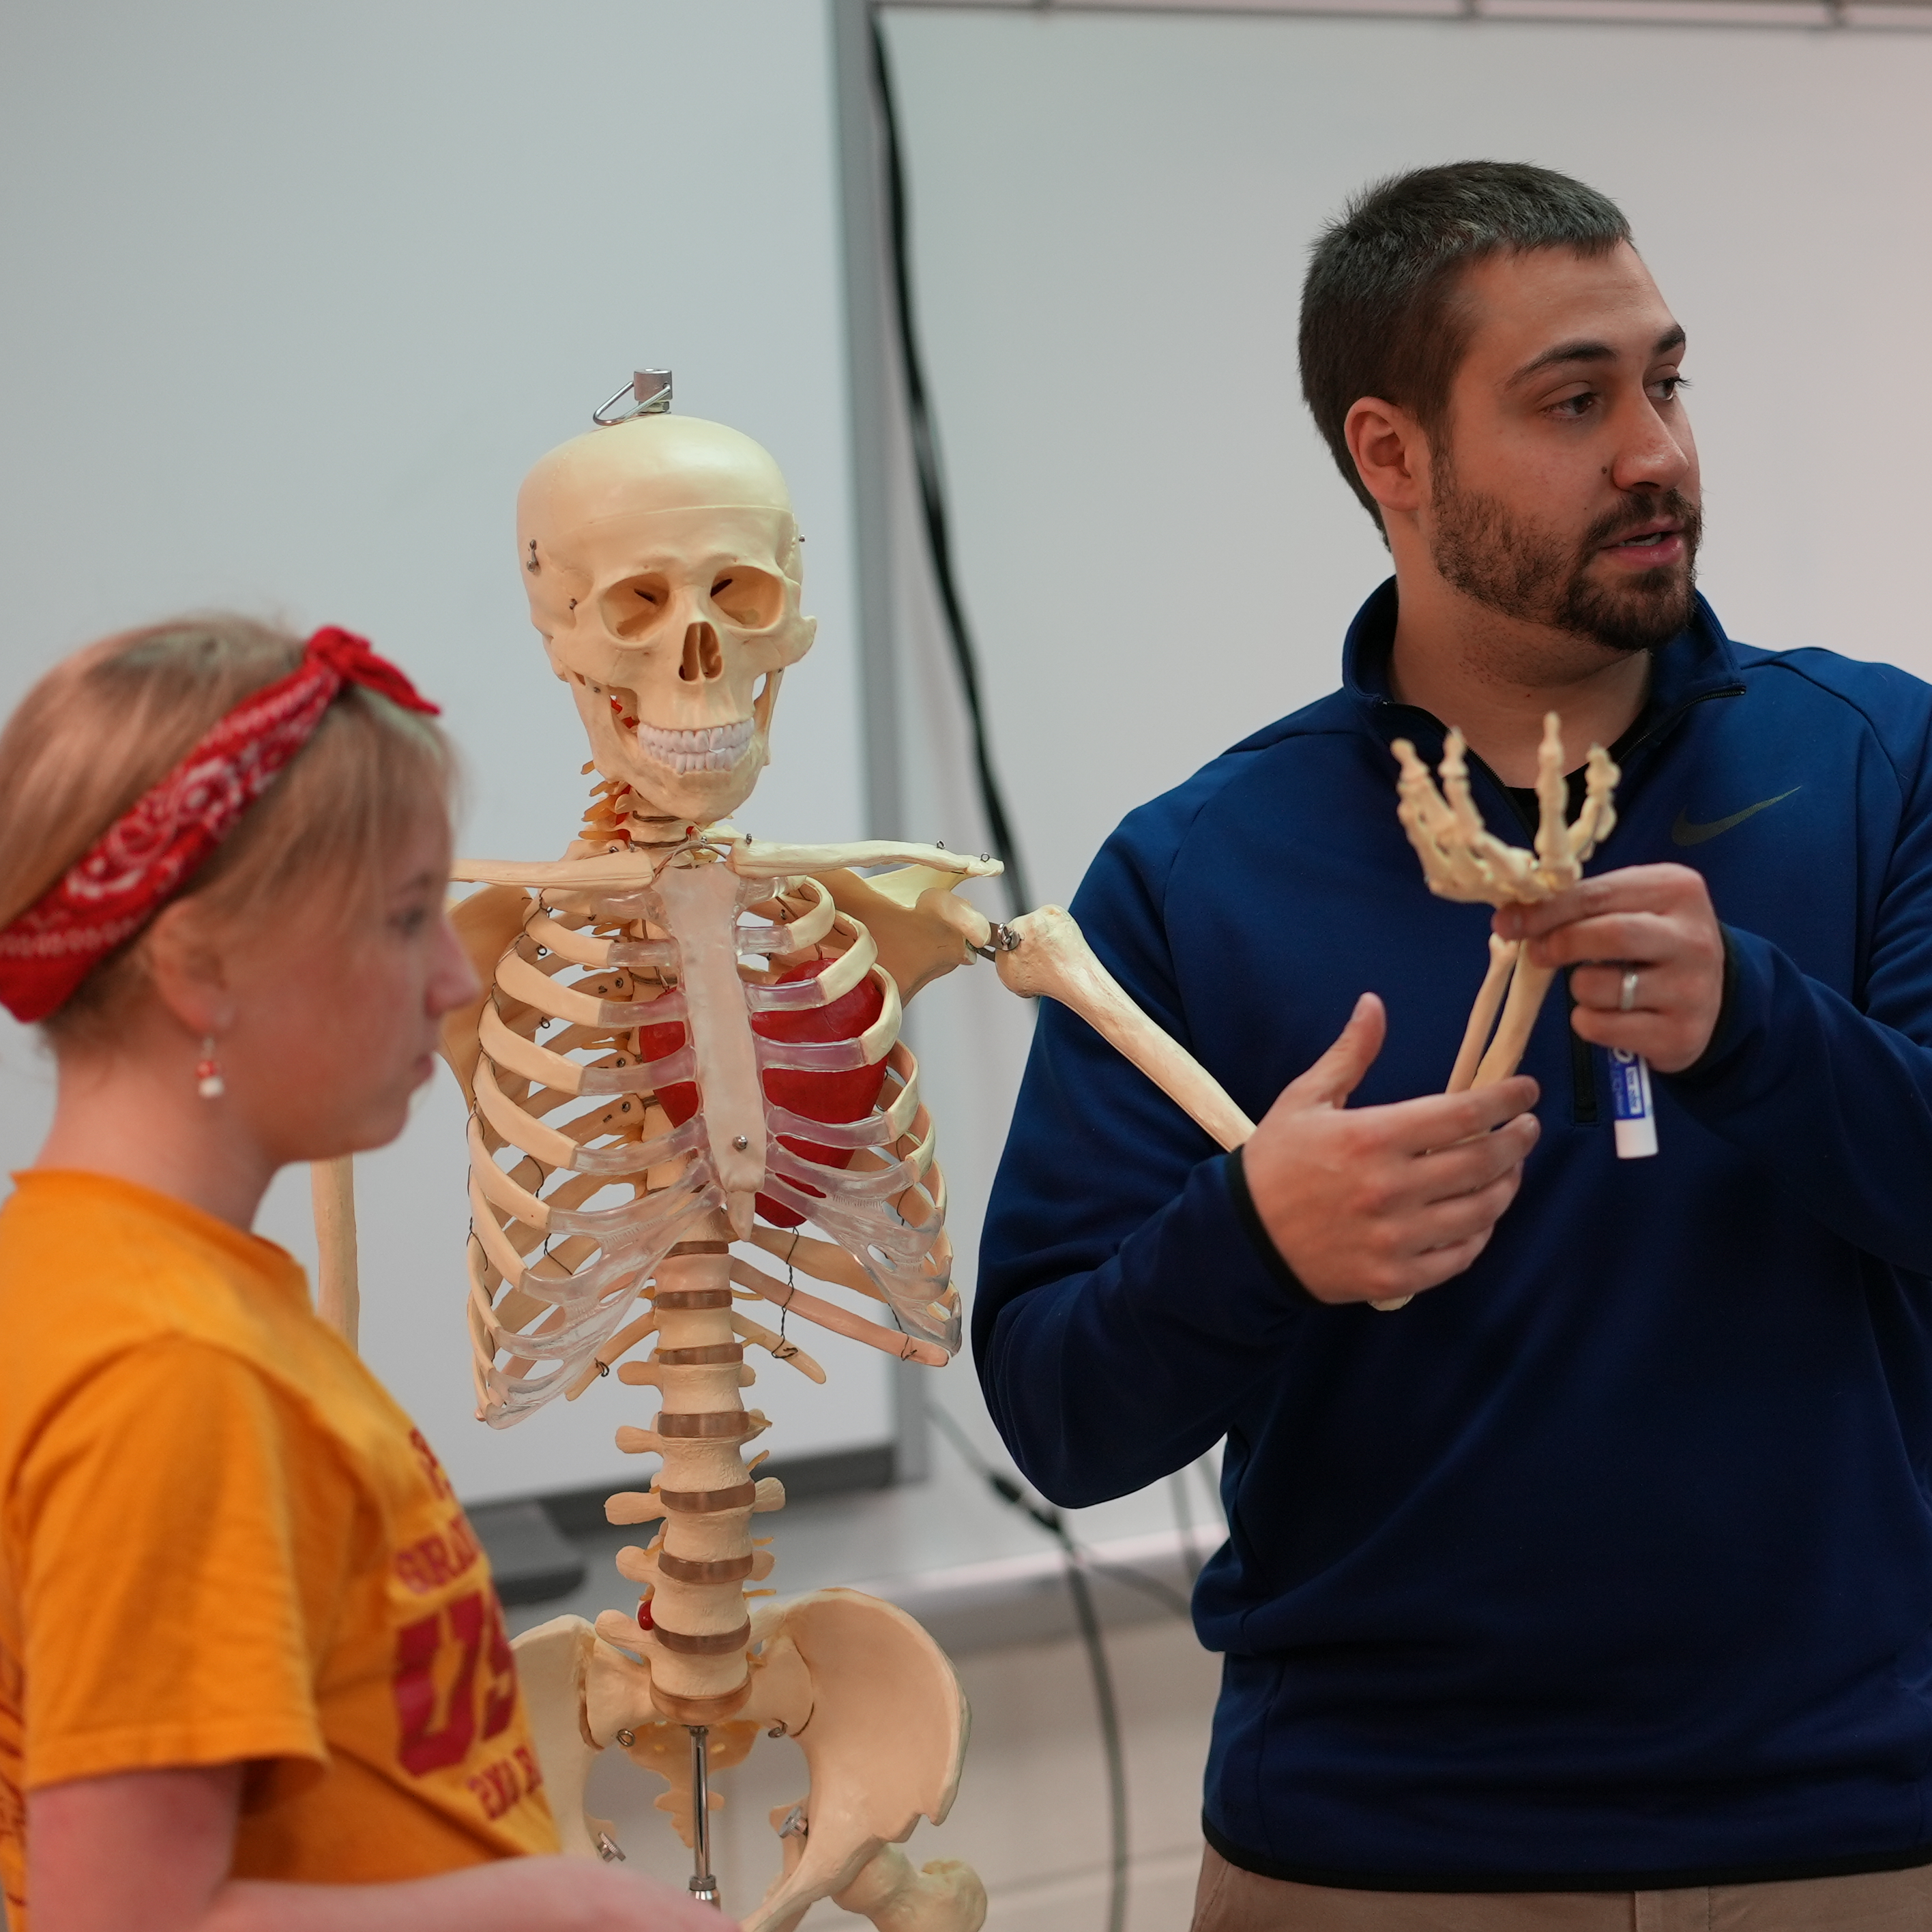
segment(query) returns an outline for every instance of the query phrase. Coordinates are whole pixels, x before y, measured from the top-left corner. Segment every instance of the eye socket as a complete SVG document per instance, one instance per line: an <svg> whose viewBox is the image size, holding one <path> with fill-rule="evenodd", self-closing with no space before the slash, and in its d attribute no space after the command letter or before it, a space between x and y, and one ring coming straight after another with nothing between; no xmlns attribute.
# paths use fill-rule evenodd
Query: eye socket
<svg viewBox="0 0 1932 1932"><path fill-rule="evenodd" d="M747 630L763 629L776 622L783 614L786 595L782 581L769 573L747 565L732 565L720 571L711 586L710 600L720 613L735 627Z"/></svg>
<svg viewBox="0 0 1932 1932"><path fill-rule="evenodd" d="M652 572L622 580L605 591L600 602L606 628L620 638L640 638L656 625L670 603L670 586L662 574Z"/></svg>

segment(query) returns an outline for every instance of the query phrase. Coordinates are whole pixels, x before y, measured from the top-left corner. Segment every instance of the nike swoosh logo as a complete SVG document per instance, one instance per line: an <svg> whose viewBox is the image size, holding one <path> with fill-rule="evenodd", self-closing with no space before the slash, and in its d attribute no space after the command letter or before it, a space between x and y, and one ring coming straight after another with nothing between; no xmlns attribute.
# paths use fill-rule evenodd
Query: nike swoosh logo
<svg viewBox="0 0 1932 1932"><path fill-rule="evenodd" d="M1734 814L1714 821L1698 824L1690 821L1687 812L1682 809L1670 835L1672 843L1680 847L1694 846L1717 837L1802 789L1802 785L1749 806Z"/></svg>

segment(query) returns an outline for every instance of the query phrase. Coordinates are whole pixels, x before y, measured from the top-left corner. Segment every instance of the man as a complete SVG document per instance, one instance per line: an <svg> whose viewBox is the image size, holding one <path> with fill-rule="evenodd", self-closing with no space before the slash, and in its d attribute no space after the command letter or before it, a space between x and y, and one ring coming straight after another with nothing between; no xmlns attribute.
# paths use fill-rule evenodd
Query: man
<svg viewBox="0 0 1932 1932"><path fill-rule="evenodd" d="M1685 341L1609 201L1582 184L1531 166L1468 163L1399 177L1361 195L1316 246L1300 321L1304 393L1346 477L1384 530L1396 569L1351 627L1341 691L1254 736L1125 821L1094 864L1074 910L1122 982L1262 1124L1228 1156L1065 1010L1046 1006L988 1222L974 1334L988 1402L1027 1475L1060 1503L1084 1505L1144 1486L1226 1438L1229 1538L1197 1588L1197 1629L1226 1658L1208 1776L1198 1928L1932 1925L1932 692L1900 672L1811 650L1776 655L1732 643L1693 586L1701 497L1680 370ZM1432 763L1451 722L1468 734L1476 801L1493 828L1526 844L1541 717L1559 711L1573 764L1594 739L1622 766L1617 828L1583 885L1493 922L1568 979L1544 1010L1520 1077L1478 1094L1441 1094L1484 962L1486 910L1432 899L1396 819L1390 739L1407 735ZM1616 1159L1605 1048L1641 1052L1654 1070L1661 1153Z"/></svg>

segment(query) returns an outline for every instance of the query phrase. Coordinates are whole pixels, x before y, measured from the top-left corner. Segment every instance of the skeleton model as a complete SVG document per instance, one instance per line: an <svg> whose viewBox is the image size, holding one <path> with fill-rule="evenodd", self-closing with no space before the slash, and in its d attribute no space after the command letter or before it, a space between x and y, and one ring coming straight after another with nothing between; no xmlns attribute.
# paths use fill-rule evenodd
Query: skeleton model
<svg viewBox="0 0 1932 1932"><path fill-rule="evenodd" d="M615 1851L580 1810L592 1755L614 1743L674 1787L662 1802L694 1852L697 1893L711 1898L707 1774L745 1755L760 1726L799 1739L812 1780L807 1797L778 1817L784 1869L747 1924L783 1928L825 1895L901 1932L973 1932L986 1903L974 1875L952 1862L916 1873L896 1849L921 1815L943 1819L958 1783L966 1714L950 1665L921 1628L890 1604L836 1590L747 1612L773 1560L750 1534L753 1516L782 1507L782 1489L740 1453L768 1424L741 1402L748 1343L818 1382L824 1373L794 1342L737 1312L752 1297L910 1360L944 1364L960 1337L933 1132L899 1030L902 1001L990 934L950 888L998 866L940 849L879 844L807 848L757 842L727 823L764 767L782 673L810 647L814 625L799 614L801 549L783 478L765 452L733 430L666 415L669 383L638 380L638 412L553 452L527 478L519 501L519 553L533 618L584 725L599 782L584 833L554 865L459 864L456 877L484 883L457 916L491 986L445 1042L471 1098L470 1320L480 1416L499 1427L584 1388L653 1334L656 1353L617 1372L662 1396L651 1427L620 1430L619 1447L662 1459L650 1486L610 1498L611 1521L663 1526L618 1565L644 1592L635 1613L560 1619L520 1640L519 1655L554 1806L570 1850ZM892 1327L792 1288L792 1268L884 1304ZM784 1280L731 1252L734 1244L784 1264ZM901 866L868 884L853 867Z"/></svg>

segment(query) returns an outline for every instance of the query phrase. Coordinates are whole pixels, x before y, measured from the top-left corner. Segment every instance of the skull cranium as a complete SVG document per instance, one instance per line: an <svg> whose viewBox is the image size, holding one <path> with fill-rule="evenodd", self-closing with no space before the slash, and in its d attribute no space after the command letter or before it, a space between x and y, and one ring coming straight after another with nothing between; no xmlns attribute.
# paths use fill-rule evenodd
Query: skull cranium
<svg viewBox="0 0 1932 1932"><path fill-rule="evenodd" d="M748 796L769 757L769 728L783 670L811 647L816 622L800 614L801 548L785 482L768 452L736 430L694 418L646 416L574 439L542 458L526 477L518 498L518 541L531 611L556 675L569 684L599 772L626 784L650 810L702 824L728 815Z"/></svg>

